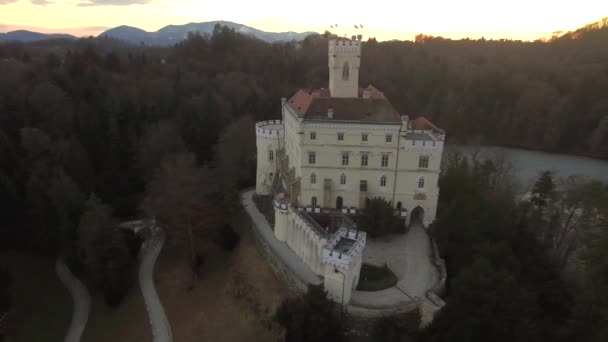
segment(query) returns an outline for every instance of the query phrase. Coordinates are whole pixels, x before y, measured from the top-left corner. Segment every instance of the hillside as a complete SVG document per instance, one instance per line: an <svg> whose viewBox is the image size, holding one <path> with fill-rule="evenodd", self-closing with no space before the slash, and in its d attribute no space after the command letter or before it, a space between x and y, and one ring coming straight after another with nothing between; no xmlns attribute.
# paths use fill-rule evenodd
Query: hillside
<svg viewBox="0 0 608 342"><path fill-rule="evenodd" d="M603 34L608 36L608 17L606 17L594 23L588 24L574 31L574 32L570 31L563 34L560 38L569 39L576 39L588 36L589 35Z"/></svg>
<svg viewBox="0 0 608 342"><path fill-rule="evenodd" d="M18 41L25 42L31 42L44 40L51 39L76 39L76 37L68 34L47 34L35 32L24 30L18 30L5 33L0 33L0 42Z"/></svg>
<svg viewBox="0 0 608 342"><path fill-rule="evenodd" d="M106 31L100 34L100 37L108 37L127 41L134 44L138 44L162 46L169 46L180 42L187 38L188 34L196 32L202 35L211 34L215 26L219 24L233 29L237 32L246 35L252 36L264 41L269 42L300 40L316 32L305 32L301 33L293 32L268 32L260 30L244 25L227 21L210 21L212 22L192 23L181 25L168 25L155 32L149 32L136 28L128 26L120 26Z"/></svg>

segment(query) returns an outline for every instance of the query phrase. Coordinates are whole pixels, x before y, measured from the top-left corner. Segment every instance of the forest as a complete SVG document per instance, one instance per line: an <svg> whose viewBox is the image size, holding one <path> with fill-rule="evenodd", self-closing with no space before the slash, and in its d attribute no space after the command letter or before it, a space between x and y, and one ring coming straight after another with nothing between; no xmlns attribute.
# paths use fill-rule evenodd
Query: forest
<svg viewBox="0 0 608 342"><path fill-rule="evenodd" d="M34 43L5 43L0 48L0 248L16 248L52 256L62 256L105 293L109 303L117 303L126 289L137 240L116 230L116 222L147 216L176 228L169 235L185 245L194 264L205 254L191 243L192 235L205 243L225 243L230 235L229 219L238 206L238 191L254 183L255 165L254 121L280 118L280 97L288 97L299 87L327 87L327 39L330 34L308 36L304 41L268 44L218 25L210 37L191 34L186 41L169 48L134 46L105 38L85 38L75 41L52 40ZM373 84L384 92L401 114L426 116L446 131L450 142L474 142L608 158L608 18L600 22L546 41L527 42L506 40L453 40L421 35L414 41L379 42L370 38L363 45L361 85ZM497 307L511 324L496 330L496 340L536 340L565 323L564 304L556 298L571 300L567 291L552 287L557 276L543 267L546 255L524 255L532 261L503 260L504 271L497 271L493 254L476 261L477 250L448 258L448 268L461 275L454 280L454 296L465 302L471 300L486 303L514 289L510 284L526 274L530 281L511 294L518 303L535 303L524 321L515 319L521 306ZM510 216L489 207L479 232L471 232L469 238L488 242L478 248L521 246L537 240L508 234L507 226L487 231L496 221L522 228L518 218L534 215L481 190L479 184L489 177L478 175L464 183L478 205L505 204ZM452 303L428 332L429 340L443 340L440 331L451 329L464 340L477 340L456 325L465 315ZM442 186L442 209L436 226L440 248L451 254L454 238L441 228L450 207L470 202L445 200L451 192ZM482 298L457 290L470 288L470 284L490 288L500 283L494 298ZM551 287L555 293L538 299L537 286ZM460 327L485 328L471 318ZM0 269L0 291L9 281ZM582 327L594 326L598 321L580 319ZM499 333L526 330L522 337ZM605 323L605 305L603 313L592 317ZM499 202L483 203L488 196ZM478 317L483 318L486 312L479 309Z"/></svg>

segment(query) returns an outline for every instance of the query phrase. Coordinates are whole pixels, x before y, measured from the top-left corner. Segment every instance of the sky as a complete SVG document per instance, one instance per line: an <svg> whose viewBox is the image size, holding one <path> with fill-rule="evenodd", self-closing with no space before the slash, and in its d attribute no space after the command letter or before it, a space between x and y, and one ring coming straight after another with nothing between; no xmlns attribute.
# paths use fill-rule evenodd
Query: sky
<svg viewBox="0 0 608 342"><path fill-rule="evenodd" d="M155 31L167 25L218 20L233 21L267 31L311 31L322 32L329 30L340 35L363 34L364 38L375 37L379 40L412 39L418 33L454 38L481 38L534 40L543 37L549 37L555 31L569 31L608 16L608 0L370 0L361 1L323 0L0 0L0 32L24 29L49 33L70 33L77 36L96 35L109 28L124 25L134 26L148 31ZM363 30L354 30L354 24L363 24ZM332 24L338 24L338 29L329 29Z"/></svg>

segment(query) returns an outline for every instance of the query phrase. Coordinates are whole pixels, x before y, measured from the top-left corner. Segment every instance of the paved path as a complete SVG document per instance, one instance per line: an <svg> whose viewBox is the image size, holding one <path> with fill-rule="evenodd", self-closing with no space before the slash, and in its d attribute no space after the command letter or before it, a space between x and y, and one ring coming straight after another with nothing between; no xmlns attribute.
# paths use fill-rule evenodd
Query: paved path
<svg viewBox="0 0 608 342"><path fill-rule="evenodd" d="M294 251L289 248L287 244L276 239L273 231L265 217L256 207L252 199L255 190L250 190L241 194L241 202L251 219L254 227L260 234L273 251L275 255L279 256L283 262L290 270L306 283L313 284L321 284L322 280L296 255Z"/></svg>
<svg viewBox="0 0 608 342"><path fill-rule="evenodd" d="M80 341L81 336L86 326L91 306L91 298L87 289L79 279L75 277L61 258L58 258L56 262L56 272L61 281L68 290L72 298L74 308L71 321L64 342L76 342Z"/></svg>
<svg viewBox="0 0 608 342"><path fill-rule="evenodd" d="M153 342L172 342L171 328L159 297L155 287L153 274L154 270L154 266L159 255L165 240L165 235L163 230L159 227L155 225L150 228L152 235L149 239L145 241L141 248L140 253L141 264L139 271L139 279L141 291L143 296L152 329Z"/></svg>
<svg viewBox="0 0 608 342"><path fill-rule="evenodd" d="M397 287L402 291L414 298L424 298L427 291L435 285L439 278L438 270L431 264L431 255L430 240L424 228L420 225L415 225L409 228L408 234L401 234L388 236L376 239L368 239L366 247L364 251L364 262L376 265L382 265L386 263L390 269L394 272L398 279Z"/></svg>

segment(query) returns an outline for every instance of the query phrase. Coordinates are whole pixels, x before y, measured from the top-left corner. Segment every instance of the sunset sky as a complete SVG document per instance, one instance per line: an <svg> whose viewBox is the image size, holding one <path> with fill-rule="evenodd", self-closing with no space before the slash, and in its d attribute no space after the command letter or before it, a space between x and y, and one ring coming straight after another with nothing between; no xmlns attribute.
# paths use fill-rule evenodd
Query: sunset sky
<svg viewBox="0 0 608 342"><path fill-rule="evenodd" d="M312 31L323 32L332 24L339 24L339 35L361 33L366 37L376 37L380 40L397 39L412 39L415 34L420 33L456 38L470 37L505 38L531 40L550 35L555 31L568 31L608 16L608 0L420 0L416 1L402 0L343 1L327 0L237 0L230 1L182 0L0 0L0 32L23 29L45 32L59 32L77 35L95 35L109 28L121 25L130 25L149 31L155 31L167 25L216 20L227 20L237 22L267 31ZM355 32L353 24L364 24L364 32Z"/></svg>

